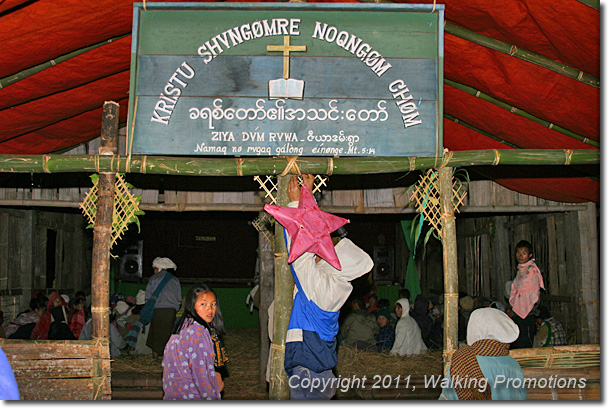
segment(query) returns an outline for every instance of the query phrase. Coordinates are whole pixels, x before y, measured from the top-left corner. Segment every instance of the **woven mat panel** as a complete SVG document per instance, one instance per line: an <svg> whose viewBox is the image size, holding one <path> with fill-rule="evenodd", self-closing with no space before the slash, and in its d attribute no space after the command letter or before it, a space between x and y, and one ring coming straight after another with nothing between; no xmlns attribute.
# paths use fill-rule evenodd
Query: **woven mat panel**
<svg viewBox="0 0 610 410"><path fill-rule="evenodd" d="M254 176L254 180L258 182L260 187L265 193L265 198L270 198L270 204L276 204L277 200L277 186L276 177L267 175L264 178L260 176ZM328 178L320 175L315 175L312 195L319 191L326 186L326 182Z"/></svg>
<svg viewBox="0 0 610 410"><path fill-rule="evenodd" d="M137 221L137 215L140 211L139 204L142 197L133 195L129 189L132 186L126 182L122 174L117 174L116 177L114 197L114 205L112 225L111 247L115 245L127 229L129 224ZM91 225L95 226L95 220L97 208L98 186L98 181L96 180L80 205L81 210Z"/></svg>
<svg viewBox="0 0 610 410"><path fill-rule="evenodd" d="M424 217L427 222L436 230L439 237L442 237L442 225L441 218L442 214L440 192L440 181L438 176L438 172L433 169L429 169L426 174L422 175L419 183L414 186L410 199L415 202L415 207ZM456 179L452 177L452 190L454 201L454 211L459 212L458 208L463 202L466 196L466 192L462 188L462 183Z"/></svg>

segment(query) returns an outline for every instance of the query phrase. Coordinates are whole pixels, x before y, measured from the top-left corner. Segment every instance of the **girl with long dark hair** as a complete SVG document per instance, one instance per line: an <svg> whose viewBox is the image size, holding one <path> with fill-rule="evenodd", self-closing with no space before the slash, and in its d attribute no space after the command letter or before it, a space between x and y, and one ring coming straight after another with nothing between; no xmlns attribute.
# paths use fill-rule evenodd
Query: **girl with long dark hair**
<svg viewBox="0 0 610 410"><path fill-rule="evenodd" d="M224 385L220 376L216 369L217 350L219 350L213 340L212 334L224 334L224 328L222 316L215 292L205 284L198 284L191 287L186 297L184 313L176 324L172 335L166 345L162 362L163 368L163 387L165 400L220 400Z"/></svg>

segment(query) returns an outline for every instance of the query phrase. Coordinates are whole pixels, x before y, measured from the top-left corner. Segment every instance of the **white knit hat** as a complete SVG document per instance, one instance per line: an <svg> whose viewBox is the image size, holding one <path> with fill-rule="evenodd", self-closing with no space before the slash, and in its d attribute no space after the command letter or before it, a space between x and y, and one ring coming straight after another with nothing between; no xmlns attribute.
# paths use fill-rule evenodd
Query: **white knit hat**
<svg viewBox="0 0 610 410"><path fill-rule="evenodd" d="M141 288L136 296L136 305L144 305L146 302L146 292L143 290Z"/></svg>
<svg viewBox="0 0 610 410"><path fill-rule="evenodd" d="M177 267L175 263L170 259L166 257L158 257L154 259L152 264L153 268L157 268L161 270L168 269L172 269L177 270Z"/></svg>

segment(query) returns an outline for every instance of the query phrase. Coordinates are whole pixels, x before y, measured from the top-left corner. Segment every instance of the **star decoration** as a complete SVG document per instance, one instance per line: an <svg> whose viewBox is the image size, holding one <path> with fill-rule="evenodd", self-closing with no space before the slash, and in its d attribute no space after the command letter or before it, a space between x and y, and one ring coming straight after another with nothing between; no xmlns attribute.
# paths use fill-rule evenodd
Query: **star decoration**
<svg viewBox="0 0 610 410"><path fill-rule="evenodd" d="M306 252L314 253L338 270L342 269L331 238L329 234L344 225L350 220L321 211L308 188L304 184L301 188L301 195L297 209L267 204L263 208L276 219L288 232L291 238L291 244L289 254L288 263L291 263Z"/></svg>

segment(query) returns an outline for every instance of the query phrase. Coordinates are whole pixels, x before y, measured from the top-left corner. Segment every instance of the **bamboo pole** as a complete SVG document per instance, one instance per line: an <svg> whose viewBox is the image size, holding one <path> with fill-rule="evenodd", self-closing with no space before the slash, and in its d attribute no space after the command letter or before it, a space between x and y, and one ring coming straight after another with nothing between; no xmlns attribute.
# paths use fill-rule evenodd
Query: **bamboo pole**
<svg viewBox="0 0 610 410"><path fill-rule="evenodd" d="M202 176L237 176L276 175L282 173L290 158L282 157L211 158L207 157L177 157L132 155L130 162L128 156L70 155L49 154L41 155L17 155L1 154L0 159L0 172L21 173L98 172L126 172L128 168L130 173ZM552 149L548 150L526 149L490 149L486 150L460 151L450 152L445 166L458 167L492 165L595 165L600 163L600 149ZM338 158L316 157L299 157L297 163L302 173L321 174L373 174L425 170L437 167L444 159L438 157L348 157Z"/></svg>
<svg viewBox="0 0 610 410"><path fill-rule="evenodd" d="M449 369L452 355L458 346L458 286L456 228L454 211L453 188L453 170L448 167L441 167L439 171L441 206L442 240L443 250L443 263L445 295L444 296L444 331L443 354L444 369L442 374L446 374Z"/></svg>
<svg viewBox="0 0 610 410"><path fill-rule="evenodd" d="M264 204L201 203L189 203L178 207L174 204L154 203L140 203L139 208L144 211L179 212L208 211L255 212L262 212ZM544 213L578 211L583 211L587 209L587 205L582 204L566 205L533 205L497 206L493 205L487 206L460 206L460 213ZM321 205L320 208L325 212L337 214L409 214L418 213L414 207L372 207ZM24 199L0 199L0 206L26 206L49 207L79 208L81 203L72 201Z"/></svg>
<svg viewBox="0 0 610 410"><path fill-rule="evenodd" d="M483 46L543 67L591 86L598 88L600 87L600 80L592 75L583 72L579 70L533 52L525 50L485 35L478 33L446 21L444 29L445 32L469 41Z"/></svg>
<svg viewBox="0 0 610 410"><path fill-rule="evenodd" d="M510 142L491 134L477 128L463 121L448 114L444 113L444 118L473 130L492 139L502 143L514 149L520 149L520 147Z"/></svg>
<svg viewBox="0 0 610 410"><path fill-rule="evenodd" d="M132 34L131 33L111 38L102 42L89 46L80 49L58 57L54 59L19 72L3 78L0 78L0 88L2 88L31 76L60 63L104 45L111 43Z"/></svg>
<svg viewBox="0 0 610 410"><path fill-rule="evenodd" d="M274 254L275 266L274 317L274 324L273 339L271 351L271 370L269 394L269 398L273 400L286 400L290 398L288 380L284 367L286 335L292 307L294 283L288 263L288 253L285 242L284 229L279 223L275 223L275 250ZM281 206L286 206L289 201L286 191L291 175L278 176L277 203Z"/></svg>
<svg viewBox="0 0 610 410"><path fill-rule="evenodd" d="M535 122L548 128L592 146L598 148L600 147L600 143L587 137L582 136L562 127L539 118L523 110L501 101L472 87L447 79L444 79L444 83L460 90L468 93L498 106L520 116Z"/></svg>
<svg viewBox="0 0 610 410"><path fill-rule="evenodd" d="M109 339L109 284L110 254L113 212L114 208L114 194L116 173L112 172L99 172L98 195L96 216L93 232L92 269L92 295L91 308L93 329L91 334L95 338ZM101 141L99 152L101 156L114 156L118 148L118 127L119 107L117 103L111 102L106 102L103 107Z"/></svg>

